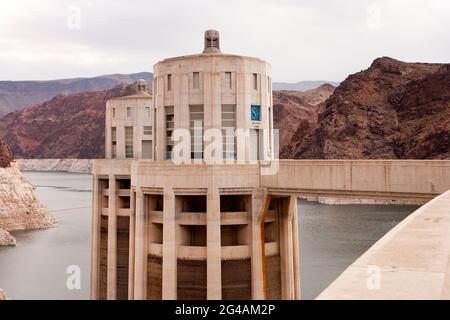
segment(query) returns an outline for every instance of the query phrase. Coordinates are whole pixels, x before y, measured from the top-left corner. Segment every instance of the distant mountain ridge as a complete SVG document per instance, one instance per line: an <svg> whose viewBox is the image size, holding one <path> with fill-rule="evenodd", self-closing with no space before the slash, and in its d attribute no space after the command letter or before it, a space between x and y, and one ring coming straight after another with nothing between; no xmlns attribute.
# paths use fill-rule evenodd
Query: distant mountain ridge
<svg viewBox="0 0 450 320"><path fill-rule="evenodd" d="M31 106L19 111L12 112L0 119L0 136L8 143L15 158L76 158L80 159L93 158L104 158L105 105L107 100L116 97L130 95L136 91L136 84L125 85L121 84L107 90L87 92L81 92L68 95L59 94L50 100L39 105Z"/></svg>
<svg viewBox="0 0 450 320"><path fill-rule="evenodd" d="M408 63L384 57L376 59L368 69L351 75L336 88L328 84L324 84L315 89L303 91L273 91L274 128L279 129L280 147L280 158L303 159L450 159L450 64ZM7 115L0 119L0 135L9 146L15 158L104 158L104 130L105 104L108 99L133 93L137 89L130 85L119 85L109 90L59 95L48 101Z"/></svg>
<svg viewBox="0 0 450 320"><path fill-rule="evenodd" d="M279 82L273 82L272 86L274 91L279 91L283 90L290 91L306 91L310 90L315 89L325 84L328 84L334 86L332 87L337 87L339 84L339 82L332 81L318 80L316 81L300 81L295 83Z"/></svg>
<svg viewBox="0 0 450 320"><path fill-rule="evenodd" d="M0 81L0 117L10 112L20 110L26 107L39 104L49 100L60 94L70 94L82 92L108 90L120 84L130 84L140 79L144 79L148 81L152 81L153 74L149 72L138 72L140 73L122 74L117 74L105 75L88 78L77 78L39 81Z"/></svg>

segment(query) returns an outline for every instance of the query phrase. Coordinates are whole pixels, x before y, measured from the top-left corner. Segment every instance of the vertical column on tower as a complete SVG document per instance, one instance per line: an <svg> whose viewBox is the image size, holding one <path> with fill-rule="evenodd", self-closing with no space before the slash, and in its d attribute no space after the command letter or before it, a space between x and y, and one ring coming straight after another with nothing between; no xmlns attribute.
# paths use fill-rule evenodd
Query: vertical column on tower
<svg viewBox="0 0 450 320"><path fill-rule="evenodd" d="M134 290L134 300L145 300L147 297L147 266L148 244L148 215L145 202L145 196L140 188L136 186L136 202L135 241L135 270L134 275L135 279Z"/></svg>
<svg viewBox="0 0 450 320"><path fill-rule="evenodd" d="M270 195L268 195L266 189L260 188L253 189L251 204L252 202L251 211L251 256L252 278L252 300L260 300L268 298L267 297L265 266L264 235L261 226L263 220L267 212L270 200Z"/></svg>
<svg viewBox="0 0 450 320"><path fill-rule="evenodd" d="M297 195L293 195L291 198L292 203L291 207L293 219L292 220L292 234L293 242L294 276L294 300L301 300L301 290L300 267L300 254L299 245L298 222L298 206Z"/></svg>
<svg viewBox="0 0 450 320"><path fill-rule="evenodd" d="M135 240L136 236L135 234L136 206L136 193L134 189L130 187L130 209L129 232L129 262L128 267L129 265L128 292L128 300L134 300L134 291L135 269Z"/></svg>
<svg viewBox="0 0 450 320"><path fill-rule="evenodd" d="M117 266L117 214L116 203L117 197L116 184L116 180L114 175L110 173L109 177L108 220L108 235L107 264L107 300L116 300Z"/></svg>
<svg viewBox="0 0 450 320"><path fill-rule="evenodd" d="M298 244L297 221L297 197L294 195L283 199L280 226L280 247L281 269L281 296L283 300L294 300L300 298L299 260Z"/></svg>
<svg viewBox="0 0 450 320"><path fill-rule="evenodd" d="M220 300L222 297L222 282L221 275L222 277L221 264L221 225L220 202L220 198L218 190L214 187L208 188L207 201L207 214L206 218L207 222L207 300Z"/></svg>
<svg viewBox="0 0 450 320"><path fill-rule="evenodd" d="M177 246L176 233L177 229L176 222L176 210L175 195L173 189L170 187L165 187L164 189L163 202L164 200L163 209L163 259L162 264L163 268L162 273L162 300L177 300Z"/></svg>
<svg viewBox="0 0 450 320"><path fill-rule="evenodd" d="M155 119L155 131L156 135L155 140L155 152L156 150L155 160L160 161L165 160L166 154L165 150L166 146L166 142L165 123L166 125L165 116L165 112L164 89L164 77L161 76L153 79L153 92L155 111L156 116Z"/></svg>
<svg viewBox="0 0 450 320"><path fill-rule="evenodd" d="M97 175L93 175L93 188L92 211L92 232L91 255L91 299L95 300L99 299L99 281L100 251L100 232L101 204L102 189Z"/></svg>

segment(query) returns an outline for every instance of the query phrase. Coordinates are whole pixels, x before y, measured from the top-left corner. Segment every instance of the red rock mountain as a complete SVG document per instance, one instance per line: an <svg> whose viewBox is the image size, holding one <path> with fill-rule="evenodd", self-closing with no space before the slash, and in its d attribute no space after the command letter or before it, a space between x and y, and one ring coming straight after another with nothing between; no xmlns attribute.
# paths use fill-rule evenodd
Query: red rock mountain
<svg viewBox="0 0 450 320"><path fill-rule="evenodd" d="M407 63L384 57L375 60L368 69L352 75L339 85L323 106L323 111L319 114L317 123L308 131L300 126L292 138L285 156L289 158L346 159L450 159L450 64Z"/></svg>
<svg viewBox="0 0 450 320"><path fill-rule="evenodd" d="M93 92L87 92L68 95L58 95L49 101L42 104L9 114L0 119L0 133L10 145L16 158L104 158L104 113L106 101L110 98L134 93L134 86L127 86L118 86L110 90ZM274 117L275 127L280 129L281 143L289 142L293 131L298 128L299 122L303 121L307 124L316 117L317 105L328 97L334 90L333 86L325 84L318 88L304 92L292 91L286 91L274 92Z"/></svg>
<svg viewBox="0 0 450 320"><path fill-rule="evenodd" d="M1 139L0 140L0 168L4 168L9 166L13 158L12 157L11 151L8 145Z"/></svg>
<svg viewBox="0 0 450 320"><path fill-rule="evenodd" d="M450 159L450 64L405 63L389 58L378 58L367 70L351 75L335 89L329 84L306 92L284 91L274 91L274 126L280 130L280 158L355 159L377 159L381 158L396 159ZM0 119L0 134L9 145L16 158L104 158L104 114L106 100L135 92L132 86L121 85L109 90L57 96L47 102L12 113Z"/></svg>
<svg viewBox="0 0 450 320"><path fill-rule="evenodd" d="M119 85L109 90L92 92L86 92L67 95L59 95L42 104L8 114L0 120L0 134L10 146L15 158L104 158L104 115L106 101L111 98L130 94L135 92L135 85Z"/></svg>
<svg viewBox="0 0 450 320"><path fill-rule="evenodd" d="M303 92L299 91L273 91L274 119L274 128L279 130L279 135L280 157L285 158L289 151L289 145L295 132L300 128L307 130L317 121L317 116L321 109L320 105L333 93L334 87L329 84L324 84L317 88Z"/></svg>

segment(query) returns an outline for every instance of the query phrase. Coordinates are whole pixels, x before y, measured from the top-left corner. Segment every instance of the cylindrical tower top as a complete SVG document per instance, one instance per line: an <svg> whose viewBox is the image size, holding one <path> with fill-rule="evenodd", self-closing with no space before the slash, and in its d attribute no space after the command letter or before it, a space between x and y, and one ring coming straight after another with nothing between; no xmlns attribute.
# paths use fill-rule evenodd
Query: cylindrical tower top
<svg viewBox="0 0 450 320"><path fill-rule="evenodd" d="M206 32L205 30L204 41L204 49L203 53L221 53L220 49L219 32L215 30L207 30Z"/></svg>

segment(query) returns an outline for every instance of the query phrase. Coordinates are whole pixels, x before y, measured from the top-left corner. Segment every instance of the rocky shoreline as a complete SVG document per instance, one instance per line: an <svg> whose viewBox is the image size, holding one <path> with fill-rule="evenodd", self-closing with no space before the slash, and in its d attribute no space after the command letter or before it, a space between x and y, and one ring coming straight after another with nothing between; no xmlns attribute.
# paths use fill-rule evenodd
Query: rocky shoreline
<svg viewBox="0 0 450 320"><path fill-rule="evenodd" d="M83 173L91 173L92 165L92 159L17 159L16 161L21 171L58 171L62 172Z"/></svg>
<svg viewBox="0 0 450 320"><path fill-rule="evenodd" d="M9 232L5 230L0 228L0 245L7 246L15 246L16 244L16 240Z"/></svg>
<svg viewBox="0 0 450 320"><path fill-rule="evenodd" d="M56 225L56 219L49 213L47 208L36 198L33 185L22 175L16 163L11 162L9 166L4 168L0 167L0 245L15 245L15 238L8 232L18 230L35 229L48 228Z"/></svg>
<svg viewBox="0 0 450 320"><path fill-rule="evenodd" d="M10 300L4 291L0 288L0 300Z"/></svg>

